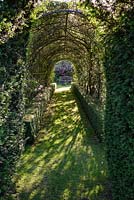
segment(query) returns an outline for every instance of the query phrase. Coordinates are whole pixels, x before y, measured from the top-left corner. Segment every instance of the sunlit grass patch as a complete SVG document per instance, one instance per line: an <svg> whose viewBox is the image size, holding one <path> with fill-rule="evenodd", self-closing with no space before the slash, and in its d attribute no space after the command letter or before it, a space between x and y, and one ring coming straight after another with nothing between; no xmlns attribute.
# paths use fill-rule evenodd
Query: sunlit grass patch
<svg viewBox="0 0 134 200"><path fill-rule="evenodd" d="M82 120L75 100L72 94L68 91L64 92L55 94L53 102L50 106L51 115L49 117L52 119L43 119L49 122L45 128L40 131L40 135L34 146L29 147L22 157L18 166L17 187L17 191L19 195L20 200L26 199L29 200L80 200L85 197L91 200L111 200L107 198L108 192L106 185L107 183L107 168L103 144L95 143L94 142L92 137L92 133L90 133L90 128L86 129L83 123L84 117Z"/></svg>

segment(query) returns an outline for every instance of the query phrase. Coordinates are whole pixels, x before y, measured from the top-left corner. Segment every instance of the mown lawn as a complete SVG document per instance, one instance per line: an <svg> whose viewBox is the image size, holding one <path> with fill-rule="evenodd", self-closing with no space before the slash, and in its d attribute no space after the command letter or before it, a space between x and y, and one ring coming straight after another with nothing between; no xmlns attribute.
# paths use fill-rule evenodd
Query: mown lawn
<svg viewBox="0 0 134 200"><path fill-rule="evenodd" d="M70 91L55 93L46 118L44 118L44 129L40 131L40 135L36 142L32 147L28 147L26 151L22 156L17 168L16 186L17 186L18 199L23 200L111 200L108 180L107 179L107 168L103 144L99 144L96 139L90 126L84 127L87 123L83 113L79 110L76 102Z"/></svg>

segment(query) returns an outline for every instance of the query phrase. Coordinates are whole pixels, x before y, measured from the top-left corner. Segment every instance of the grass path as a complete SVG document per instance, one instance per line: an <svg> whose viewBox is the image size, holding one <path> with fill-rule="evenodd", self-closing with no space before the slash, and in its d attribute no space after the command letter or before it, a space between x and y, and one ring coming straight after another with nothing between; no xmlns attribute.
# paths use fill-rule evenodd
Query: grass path
<svg viewBox="0 0 134 200"><path fill-rule="evenodd" d="M55 93L52 103L50 106L47 118L45 122L45 128L40 132L40 136L32 147L28 147L26 151L22 156L18 165L17 186L18 199L21 200L110 200L109 193L107 186L107 170L104 151L103 145L98 143L93 136L90 127L85 128L85 124L81 118L76 102L70 91L66 91L59 93Z"/></svg>

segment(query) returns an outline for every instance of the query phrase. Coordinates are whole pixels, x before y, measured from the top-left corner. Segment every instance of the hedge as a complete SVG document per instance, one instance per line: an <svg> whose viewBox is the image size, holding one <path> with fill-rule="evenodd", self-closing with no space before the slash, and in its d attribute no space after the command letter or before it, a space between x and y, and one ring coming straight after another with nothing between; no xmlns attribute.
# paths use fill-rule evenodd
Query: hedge
<svg viewBox="0 0 134 200"><path fill-rule="evenodd" d="M112 183L113 197L114 200L134 200L134 24L134 20L127 18L127 19L124 25L121 25L107 37L106 45L106 50L104 66L106 71L107 89L107 93L105 123L105 132L108 166L109 164L109 171Z"/></svg>
<svg viewBox="0 0 134 200"><path fill-rule="evenodd" d="M74 84L72 84L72 90L75 95L79 101L83 110L84 111L86 115L89 120L92 127L100 142L101 141L104 139L103 122L102 112L99 111L97 107L99 106L95 104L89 97L87 98L83 96L79 88L79 87Z"/></svg>

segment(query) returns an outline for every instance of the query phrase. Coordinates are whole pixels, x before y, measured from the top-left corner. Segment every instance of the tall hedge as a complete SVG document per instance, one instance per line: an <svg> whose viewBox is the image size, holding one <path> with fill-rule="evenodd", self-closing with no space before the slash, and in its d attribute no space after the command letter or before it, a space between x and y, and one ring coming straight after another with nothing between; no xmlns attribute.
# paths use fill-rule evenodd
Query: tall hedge
<svg viewBox="0 0 134 200"><path fill-rule="evenodd" d="M16 162L23 148L24 129L23 124L23 117L25 110L25 85L26 63L26 47L28 39L29 21L30 10L32 4L26 5L22 0L18 6L17 1L2 1L0 4L1 17L0 30L0 69L1 73L0 90L0 149L0 199L3 200L10 199L8 194L15 192L12 181L12 176L14 172Z"/></svg>
<svg viewBox="0 0 134 200"><path fill-rule="evenodd" d="M105 4L100 0L95 1L96 3L92 2L94 1L85 0L88 14L92 15L99 23L101 30L103 30L102 34L102 38L105 50L103 58L103 62L105 71L106 81L106 98L105 123L105 135L107 155L108 164L109 168L109 172L111 180L114 200L134 200L134 17L134 1L122 0L109 1Z"/></svg>
<svg viewBox="0 0 134 200"><path fill-rule="evenodd" d="M109 168L110 175L112 183L113 195L114 200L134 200L134 21L132 17L132 13L127 13L123 18L119 26L108 36L107 35L106 47L105 62L104 62L106 74L107 86L107 99L106 104L105 127L105 132L107 151L107 157Z"/></svg>

